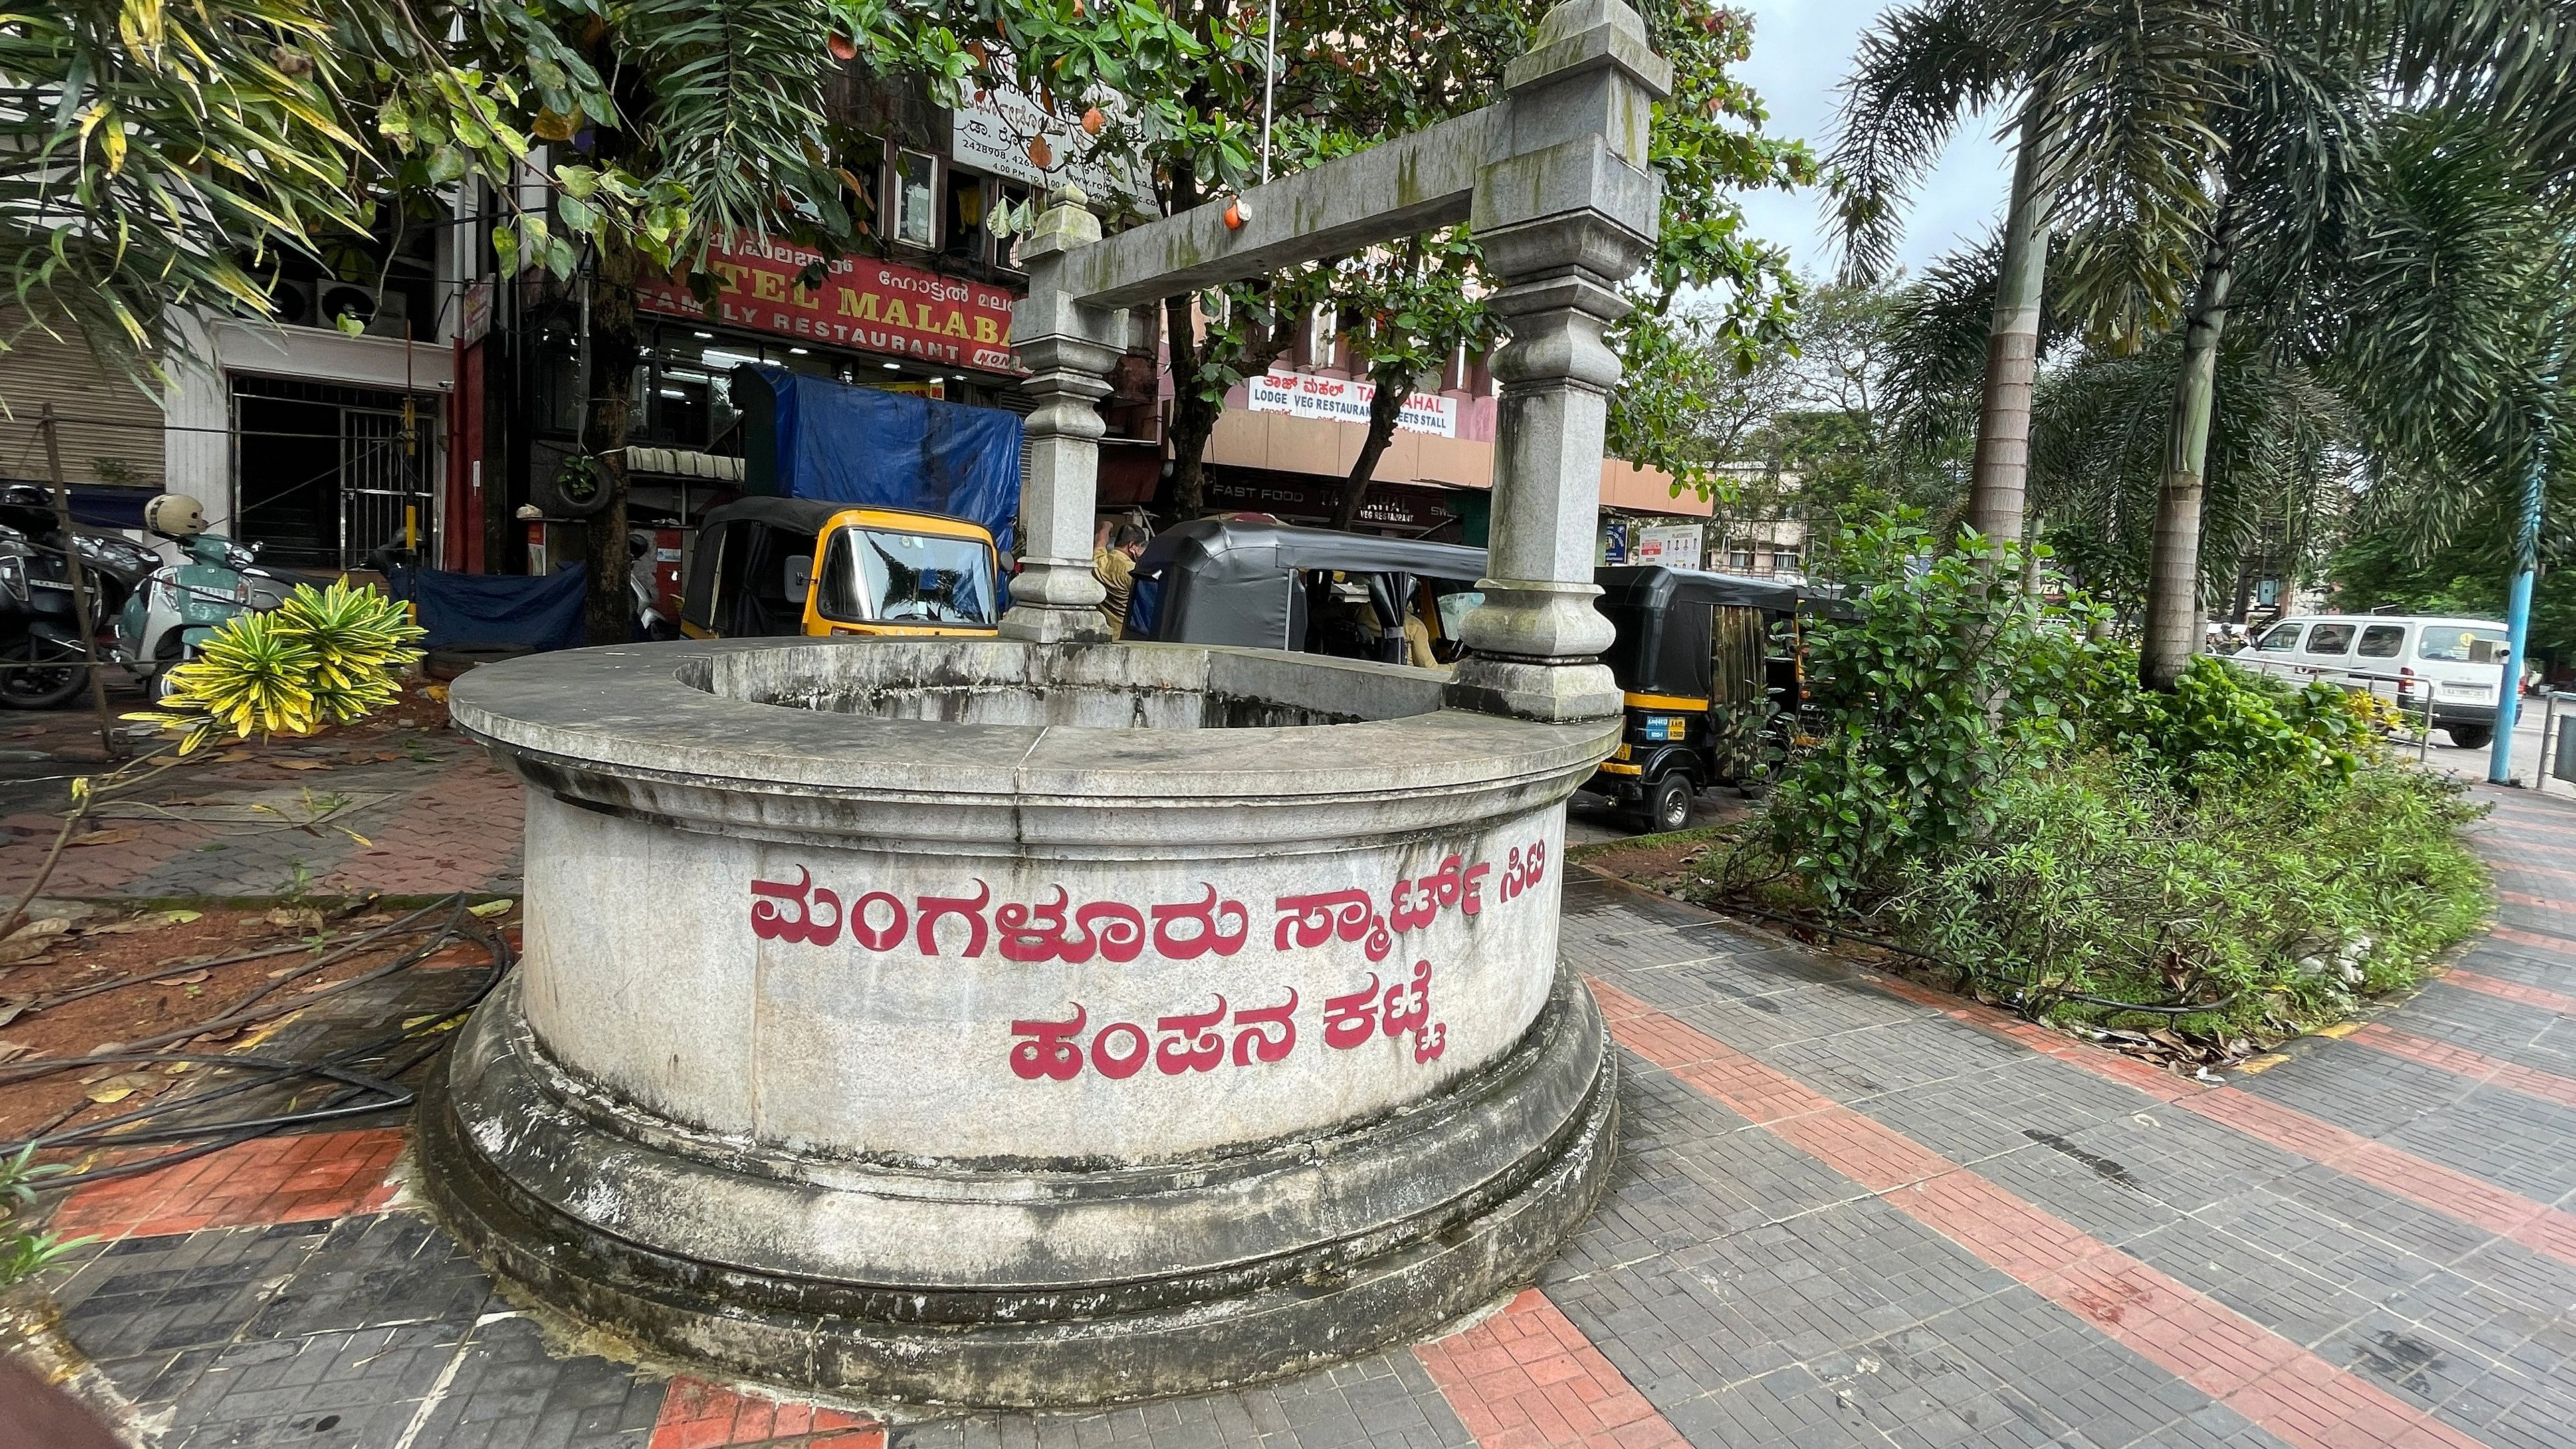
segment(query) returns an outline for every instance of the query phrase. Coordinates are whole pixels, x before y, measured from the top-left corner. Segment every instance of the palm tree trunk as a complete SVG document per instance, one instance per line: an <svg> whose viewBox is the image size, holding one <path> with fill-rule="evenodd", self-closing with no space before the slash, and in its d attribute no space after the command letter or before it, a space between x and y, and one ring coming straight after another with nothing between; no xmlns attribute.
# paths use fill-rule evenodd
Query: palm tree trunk
<svg viewBox="0 0 2576 1449"><path fill-rule="evenodd" d="M2024 110L2006 219L1968 507L1968 523L1986 538L2019 539L2022 535L2028 451L2039 345L2048 238L2044 200L2039 194L2039 107L2035 99Z"/></svg>
<svg viewBox="0 0 2576 1449"><path fill-rule="evenodd" d="M2140 679L2145 687L2170 692L2201 645L2199 559L2206 459L2215 401L2215 373L2231 288L2235 223L2232 208L2223 203L2211 231L2188 321L2182 367L2169 429L2146 602L2145 641L2141 652Z"/></svg>

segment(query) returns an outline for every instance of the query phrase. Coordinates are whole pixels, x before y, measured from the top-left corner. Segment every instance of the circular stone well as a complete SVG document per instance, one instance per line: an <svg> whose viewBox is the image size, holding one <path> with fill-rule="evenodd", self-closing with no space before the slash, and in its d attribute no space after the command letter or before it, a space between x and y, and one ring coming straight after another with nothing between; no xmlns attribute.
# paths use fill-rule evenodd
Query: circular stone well
<svg viewBox="0 0 2576 1449"><path fill-rule="evenodd" d="M465 1028L421 1137L430 1193L497 1272L632 1338L742 1374L882 1399L988 1405L1075 1405L1203 1390L1376 1351L1524 1285L1593 1204L1611 1155L1611 1055L1590 995L1555 966L1564 800L1616 742L1617 720L1547 725L1443 708L1441 680L1418 671L1270 652L1154 645L1040 646L997 641L757 641L584 650L477 669L453 687L454 718L527 782L525 965Z"/></svg>

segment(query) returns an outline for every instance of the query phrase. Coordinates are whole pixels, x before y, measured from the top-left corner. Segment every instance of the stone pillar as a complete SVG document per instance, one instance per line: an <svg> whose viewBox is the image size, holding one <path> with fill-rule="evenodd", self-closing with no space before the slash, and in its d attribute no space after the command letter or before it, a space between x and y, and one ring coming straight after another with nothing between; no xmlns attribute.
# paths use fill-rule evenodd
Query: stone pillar
<svg viewBox="0 0 2576 1449"><path fill-rule="evenodd" d="M1454 703L1486 711L1553 722L1619 714L1621 692L1598 657L1614 633L1593 606L1595 539L1608 398L1621 369L1602 332L1628 309L1617 289L1650 255L1661 189L1646 165L1652 103L1669 92L1670 64L1649 49L1642 20L1619 0L1565 0L1545 16L1530 51L1507 68L1508 120L1496 129L1492 158L1478 177L1471 222L1497 289L1489 304L1507 320L1512 340L1494 358L1501 381L1485 602L1465 619L1461 634L1470 651L1452 687Z"/></svg>
<svg viewBox="0 0 2576 1449"><path fill-rule="evenodd" d="M1100 439L1107 430L1095 404L1111 392L1110 376L1124 350L1126 313L1078 306L1063 285L1070 252L1101 239L1100 222L1084 206L1078 189L1060 189L1021 245L1021 260L1030 277L1029 294L1014 307L1012 341L1022 365L1031 370L1021 387L1039 402L1025 421L1027 476L1021 503L1021 570L1011 581L1012 606L999 624L1002 636L1043 643L1106 640L1110 635L1098 608L1105 594L1091 566Z"/></svg>

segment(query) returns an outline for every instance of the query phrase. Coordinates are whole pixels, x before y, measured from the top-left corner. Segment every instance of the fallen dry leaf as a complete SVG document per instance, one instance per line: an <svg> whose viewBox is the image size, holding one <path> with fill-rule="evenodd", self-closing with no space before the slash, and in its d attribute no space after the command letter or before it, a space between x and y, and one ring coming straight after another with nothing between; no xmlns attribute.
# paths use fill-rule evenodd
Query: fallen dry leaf
<svg viewBox="0 0 2576 1449"><path fill-rule="evenodd" d="M25 1009L27 1003L23 1000L0 1004L0 1026L4 1026L14 1021Z"/></svg>
<svg viewBox="0 0 2576 1449"><path fill-rule="evenodd" d="M67 917L48 917L27 922L5 938L12 941L32 937L41 938L60 934L70 929L71 923Z"/></svg>
<svg viewBox="0 0 2576 1449"><path fill-rule="evenodd" d="M331 769L334 765L329 761L304 759L306 760L283 760L270 762L274 768L303 771Z"/></svg>
<svg viewBox="0 0 2576 1449"><path fill-rule="evenodd" d="M140 839L142 834L139 830L123 829L92 832L68 842L71 847L83 847L122 843Z"/></svg>
<svg viewBox="0 0 2576 1449"><path fill-rule="evenodd" d="M92 1087L85 1095L94 1103L106 1104L118 1102L143 1089L156 1088L162 1084L148 1074L140 1072L126 1072L109 1077Z"/></svg>
<svg viewBox="0 0 2576 1449"><path fill-rule="evenodd" d="M176 923L170 913L153 913L102 926L90 927L83 933L88 935L111 934L131 934L163 929Z"/></svg>
<svg viewBox="0 0 2576 1449"><path fill-rule="evenodd" d="M155 978L160 984L175 984L186 985L206 981L210 976L210 971L202 968L184 974Z"/></svg>
<svg viewBox="0 0 2576 1449"><path fill-rule="evenodd" d="M0 1063L13 1061L31 1054L34 1049L27 1043L11 1041L0 1041Z"/></svg>
<svg viewBox="0 0 2576 1449"><path fill-rule="evenodd" d="M55 942L51 937L32 937L15 938L0 942L0 965L15 965L24 964L47 952Z"/></svg>
<svg viewBox="0 0 2576 1449"><path fill-rule="evenodd" d="M314 908L276 908L266 913L263 919L272 926L319 931L324 923L321 911Z"/></svg>
<svg viewBox="0 0 2576 1449"><path fill-rule="evenodd" d="M507 914L515 905L514 899L504 898L479 904L469 908L470 914L487 919Z"/></svg>

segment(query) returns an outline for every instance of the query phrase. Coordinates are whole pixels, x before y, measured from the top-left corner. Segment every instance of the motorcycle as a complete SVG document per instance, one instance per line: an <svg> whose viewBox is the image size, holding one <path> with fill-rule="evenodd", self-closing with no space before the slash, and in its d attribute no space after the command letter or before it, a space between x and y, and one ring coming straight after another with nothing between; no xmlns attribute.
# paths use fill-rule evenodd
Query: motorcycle
<svg viewBox="0 0 2576 1449"><path fill-rule="evenodd" d="M46 709L68 703L86 688L87 651L80 633L67 549L77 549L88 588L91 626L102 630L161 562L153 552L115 535L75 531L66 540L47 492L29 484L0 488L0 602L0 708ZM99 650L101 660L113 658L113 649Z"/></svg>
<svg viewBox="0 0 2576 1449"><path fill-rule="evenodd" d="M280 581L254 565L259 545L243 546L207 531L201 504L186 495L163 494L145 505L145 528L176 543L186 560L176 565L158 565L124 603L115 620L119 655L143 684L147 699L157 703L167 693L171 667L186 661L216 631L242 614L276 608L285 593Z"/></svg>

